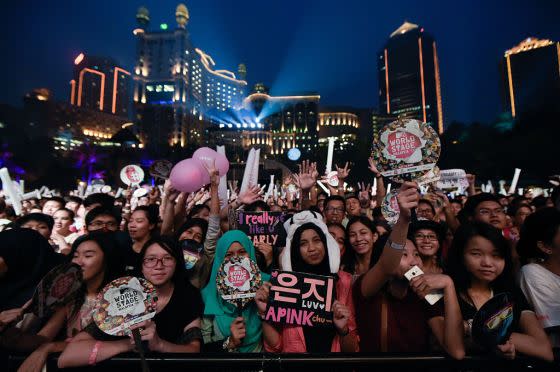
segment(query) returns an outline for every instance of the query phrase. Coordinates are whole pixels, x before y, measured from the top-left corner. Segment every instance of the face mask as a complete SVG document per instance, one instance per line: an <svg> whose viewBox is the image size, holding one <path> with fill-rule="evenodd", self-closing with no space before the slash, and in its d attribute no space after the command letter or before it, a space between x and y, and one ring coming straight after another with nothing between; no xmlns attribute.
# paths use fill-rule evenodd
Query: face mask
<svg viewBox="0 0 560 372"><path fill-rule="evenodd" d="M191 239L187 239L179 242L182 250L185 262L185 266L186 270L191 270L195 265L200 258L203 248L203 244Z"/></svg>

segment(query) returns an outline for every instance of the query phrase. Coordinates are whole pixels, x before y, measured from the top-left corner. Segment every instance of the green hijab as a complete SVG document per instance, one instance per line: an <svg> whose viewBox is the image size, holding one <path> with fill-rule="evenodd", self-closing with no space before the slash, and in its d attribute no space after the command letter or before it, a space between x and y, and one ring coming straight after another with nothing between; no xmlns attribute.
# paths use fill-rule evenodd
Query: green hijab
<svg viewBox="0 0 560 372"><path fill-rule="evenodd" d="M208 284L201 292L203 300L205 304L204 316L213 316L217 324L222 335L226 337L231 336L230 325L237 316L238 311L236 306L222 299L218 293L216 282L217 273L232 243L237 242L243 246L249 255L250 259L256 262L255 251L253 244L246 234L238 230L232 230L225 233L218 241L216 251ZM253 300L242 312L246 327L246 336L238 350L241 352L251 352L255 350L257 346L261 341L262 332L261 325L261 320L258 314L256 305ZM261 272L263 281L269 281L269 275Z"/></svg>

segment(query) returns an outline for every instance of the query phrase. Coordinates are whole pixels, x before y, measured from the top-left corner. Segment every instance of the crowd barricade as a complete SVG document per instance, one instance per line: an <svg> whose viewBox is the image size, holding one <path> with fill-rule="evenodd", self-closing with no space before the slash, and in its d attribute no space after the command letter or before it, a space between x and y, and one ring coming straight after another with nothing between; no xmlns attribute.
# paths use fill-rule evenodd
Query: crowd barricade
<svg viewBox="0 0 560 372"><path fill-rule="evenodd" d="M496 357L468 356L459 362L443 355L407 354L398 353L312 354L273 354L269 353L257 354L223 353L201 353L199 354L148 354L146 358L151 372L160 371L170 372L177 371L280 371L294 372L299 371L313 372L348 371L408 371L412 372L431 371L470 371L474 372L523 371L560 371L560 362L549 363L527 358L519 357L512 361ZM117 371L121 372L138 371L142 368L137 354L122 354L91 367L68 369L63 371ZM1 371L15 371L25 358L24 354L18 355L7 355L7 364L2 363ZM51 354L47 360L46 371L57 371L57 361L59 354Z"/></svg>

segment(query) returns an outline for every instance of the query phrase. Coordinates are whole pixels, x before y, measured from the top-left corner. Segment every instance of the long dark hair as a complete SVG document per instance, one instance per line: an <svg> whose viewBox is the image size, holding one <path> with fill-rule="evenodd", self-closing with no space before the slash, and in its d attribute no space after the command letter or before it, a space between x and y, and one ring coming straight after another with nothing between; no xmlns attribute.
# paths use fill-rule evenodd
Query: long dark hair
<svg viewBox="0 0 560 372"><path fill-rule="evenodd" d="M344 265L344 271L354 274L357 261L356 254L350 242L350 227L356 223L360 223L370 230L372 234L378 235L377 241L373 244L372 251L372 255L370 259L369 267L371 268L380 257L380 253L376 254L380 251L378 243L380 239L379 234L376 228L376 224L370 219L364 216L356 216L351 218L346 226L346 239L345 243L346 249L344 254L341 260L342 265Z"/></svg>
<svg viewBox="0 0 560 372"><path fill-rule="evenodd" d="M321 228L312 222L308 222L303 224L296 229L293 236L291 244L291 254L292 270L298 272L304 272L321 275L330 275L329 255L326 237ZM313 266L306 263L302 258L300 249L301 239L303 232L310 229L314 230L322 241L324 247L325 253L323 260L319 265Z"/></svg>
<svg viewBox="0 0 560 372"><path fill-rule="evenodd" d="M98 292L107 284L113 280L118 278L124 275L124 260L116 240L113 232L94 231L86 235L79 237L73 244L70 252L68 256L69 260L71 261L79 246L84 242L93 241L99 246L103 253L103 270L104 272L103 279L100 285L97 289ZM87 290L86 282L84 282L79 296L77 296L72 311L72 317L76 314L84 303Z"/></svg>
<svg viewBox="0 0 560 372"><path fill-rule="evenodd" d="M186 274L184 257L182 251L181 251L173 238L166 236L161 236L152 238L144 244L140 252L140 264L142 265L144 258L149 247L156 244L162 248L174 258L176 262L175 270L173 274L171 279L174 284L184 283Z"/></svg>
<svg viewBox="0 0 560 372"><path fill-rule="evenodd" d="M507 241L502 235L501 231L488 224L480 222L474 222L469 224L463 225L456 231L453 242L449 250L447 264L448 273L453 280L459 293L466 293L467 289L471 286L471 278L472 274L468 272L464 262L464 252L470 240L475 237L479 236L489 240L498 251L500 256L504 259L505 265L502 272L490 285L493 290L499 292L512 291L515 285L511 250Z"/></svg>

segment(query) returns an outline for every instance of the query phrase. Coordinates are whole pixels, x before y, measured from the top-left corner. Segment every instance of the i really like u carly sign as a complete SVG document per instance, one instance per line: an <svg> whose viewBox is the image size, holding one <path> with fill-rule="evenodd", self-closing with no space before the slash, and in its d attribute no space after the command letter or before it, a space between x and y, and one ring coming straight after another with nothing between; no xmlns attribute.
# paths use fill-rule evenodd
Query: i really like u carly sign
<svg viewBox="0 0 560 372"><path fill-rule="evenodd" d="M265 315L265 320L279 323L297 325L311 327L333 327L333 311L332 307L336 298L334 277L330 276L323 276L304 273L283 271L273 271L271 275L271 285L268 303Z"/></svg>

